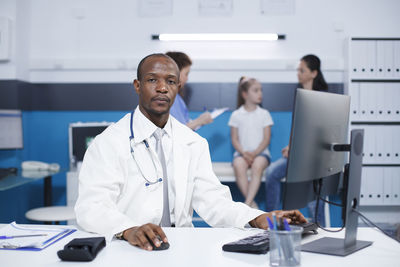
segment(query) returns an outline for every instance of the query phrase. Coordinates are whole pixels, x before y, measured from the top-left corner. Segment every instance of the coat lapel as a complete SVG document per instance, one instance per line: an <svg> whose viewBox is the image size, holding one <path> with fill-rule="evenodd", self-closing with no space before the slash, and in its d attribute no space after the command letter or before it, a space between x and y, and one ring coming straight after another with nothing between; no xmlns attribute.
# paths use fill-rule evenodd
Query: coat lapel
<svg viewBox="0 0 400 267"><path fill-rule="evenodd" d="M187 192L187 186L189 177L190 179L189 166L191 158L190 149L189 144L195 141L195 134L187 127L182 125L173 118L172 124L173 128L173 168L175 184L176 191L175 206L175 221L177 226L185 223L183 217L185 210L185 204Z"/></svg>

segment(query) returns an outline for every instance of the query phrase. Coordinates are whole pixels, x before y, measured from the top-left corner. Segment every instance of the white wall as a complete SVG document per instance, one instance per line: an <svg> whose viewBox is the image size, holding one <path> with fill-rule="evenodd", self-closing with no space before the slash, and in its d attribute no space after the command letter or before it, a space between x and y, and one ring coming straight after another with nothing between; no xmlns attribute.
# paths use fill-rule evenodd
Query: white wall
<svg viewBox="0 0 400 267"><path fill-rule="evenodd" d="M17 75L16 76L16 72L15 50L15 46L16 40L15 35L16 27L15 23L16 17L16 2L13 0L2 0L0 3L0 17L9 21L9 27L10 31L8 36L1 36L2 38L1 43L5 42L9 42L9 50L10 60L0 61L0 79L4 80L11 79L16 79Z"/></svg>
<svg viewBox="0 0 400 267"><path fill-rule="evenodd" d="M265 82L296 82L295 68L300 57L308 53L315 53L322 59L324 72L328 82L343 82L345 40L349 36L400 37L400 17L397 13L400 9L400 0L296 0L296 10L294 16L265 16L260 13L260 0L234 0L234 11L231 17L201 17L198 13L198 2L194 0L173 0L173 15L159 18L144 18L138 16L138 1L128 0L39 0L31 1L15 0L20 3L16 12L13 0L2 0L0 15L2 15L4 5L9 9L8 13L16 15L22 8L30 10L28 15L21 19L26 21L28 26L16 31L24 31L24 47L18 45L18 50L29 54L29 62L23 62L26 73L18 73L18 78L38 82L54 81L65 82L126 82L135 77L135 69L139 59L150 53L172 50L184 51L191 56L194 62L190 79L196 82L226 81L235 82L243 74L254 76ZM150 35L164 32L177 33L202 32L274 32L286 34L286 40L274 42L223 42L209 43L175 42L167 43L151 40ZM4 66L4 63L0 63L0 72Z"/></svg>

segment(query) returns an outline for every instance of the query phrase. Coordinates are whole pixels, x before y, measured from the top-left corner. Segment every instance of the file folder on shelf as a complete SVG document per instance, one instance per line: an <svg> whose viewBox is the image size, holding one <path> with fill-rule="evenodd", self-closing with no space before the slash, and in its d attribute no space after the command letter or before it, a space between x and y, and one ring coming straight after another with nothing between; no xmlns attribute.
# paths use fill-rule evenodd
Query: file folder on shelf
<svg viewBox="0 0 400 267"><path fill-rule="evenodd" d="M394 41L394 54L395 52L394 59L394 73L395 73L394 77L399 78L400 78L400 41L398 40L396 41Z"/></svg>
<svg viewBox="0 0 400 267"><path fill-rule="evenodd" d="M388 167L389 168L383 168L383 204L386 205L391 205L392 203L392 168Z"/></svg>
<svg viewBox="0 0 400 267"><path fill-rule="evenodd" d="M359 83L352 83L350 88L349 91L350 98L351 104L351 115L350 113L351 120L359 120L360 115L359 114L359 109L360 111L359 104Z"/></svg>
<svg viewBox="0 0 400 267"><path fill-rule="evenodd" d="M376 60L377 56L376 45L376 41L366 41L366 53L367 51L366 58L366 63L365 74L365 78L374 78L376 75Z"/></svg>
<svg viewBox="0 0 400 267"><path fill-rule="evenodd" d="M384 41L384 65L385 63L384 77L388 78L392 78L394 76L393 73L393 59L394 55L393 48L393 41L389 41L388 39L388 41Z"/></svg>
<svg viewBox="0 0 400 267"><path fill-rule="evenodd" d="M352 41L351 44L351 55L352 53L351 62L351 72L353 77L356 78L361 78L361 68L363 55L362 50L363 45L362 41Z"/></svg>
<svg viewBox="0 0 400 267"><path fill-rule="evenodd" d="M377 71L377 77L380 78L384 77L385 65L385 41L381 40L378 40L377 43L377 63L376 67Z"/></svg>

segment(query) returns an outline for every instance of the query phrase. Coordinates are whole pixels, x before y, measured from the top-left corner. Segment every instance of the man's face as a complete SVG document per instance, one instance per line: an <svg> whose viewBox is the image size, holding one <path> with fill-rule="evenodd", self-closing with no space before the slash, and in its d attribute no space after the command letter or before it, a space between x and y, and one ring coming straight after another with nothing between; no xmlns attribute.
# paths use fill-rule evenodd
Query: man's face
<svg viewBox="0 0 400 267"><path fill-rule="evenodd" d="M139 105L150 115L154 115L159 116L168 113L171 106L179 89L179 70L173 60L165 57L155 56L149 58L143 63L141 72L142 74L141 80L135 80L134 83L135 89L139 96Z"/></svg>

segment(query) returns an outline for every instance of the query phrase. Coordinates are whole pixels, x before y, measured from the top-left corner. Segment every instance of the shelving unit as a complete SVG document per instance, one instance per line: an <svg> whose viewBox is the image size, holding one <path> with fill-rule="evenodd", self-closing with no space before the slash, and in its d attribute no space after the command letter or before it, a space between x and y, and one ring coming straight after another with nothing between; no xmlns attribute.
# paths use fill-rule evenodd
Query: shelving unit
<svg viewBox="0 0 400 267"><path fill-rule="evenodd" d="M372 216L375 221L382 222L400 222L400 38L354 38L349 38L348 47L347 83L345 85L345 93L351 96L350 129L357 129L361 128L365 130L362 179L360 201L361 208Z"/></svg>

